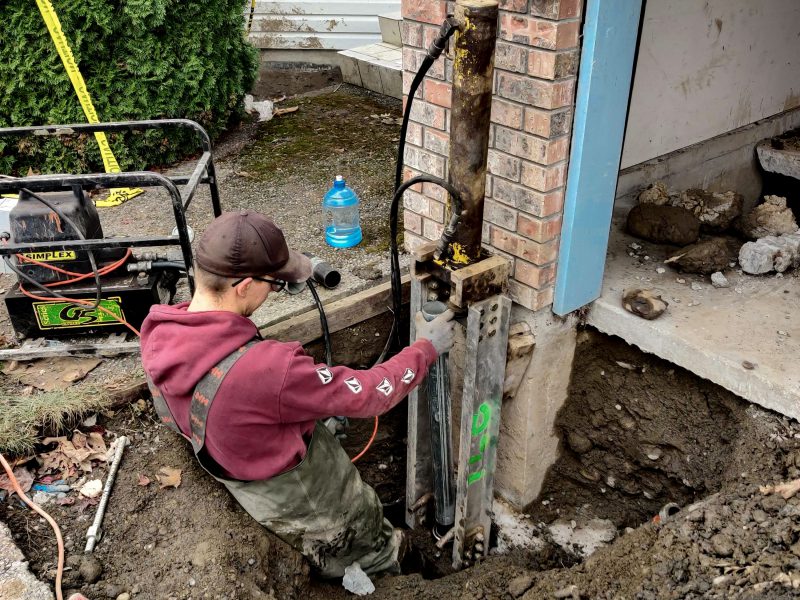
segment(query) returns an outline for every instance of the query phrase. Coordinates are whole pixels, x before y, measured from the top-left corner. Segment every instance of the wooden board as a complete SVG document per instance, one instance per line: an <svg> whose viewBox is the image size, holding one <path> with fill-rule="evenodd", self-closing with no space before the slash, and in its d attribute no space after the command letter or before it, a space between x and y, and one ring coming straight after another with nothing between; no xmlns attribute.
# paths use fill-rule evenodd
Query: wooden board
<svg viewBox="0 0 800 600"><path fill-rule="evenodd" d="M381 314L391 309L391 283L387 282L359 292L351 296L324 306L330 333L336 332ZM306 344L322 337L322 333L318 310L315 308L309 311L261 329L261 334L266 338L281 341L295 341ZM410 276L405 274L402 278L402 300L405 305L409 300Z"/></svg>

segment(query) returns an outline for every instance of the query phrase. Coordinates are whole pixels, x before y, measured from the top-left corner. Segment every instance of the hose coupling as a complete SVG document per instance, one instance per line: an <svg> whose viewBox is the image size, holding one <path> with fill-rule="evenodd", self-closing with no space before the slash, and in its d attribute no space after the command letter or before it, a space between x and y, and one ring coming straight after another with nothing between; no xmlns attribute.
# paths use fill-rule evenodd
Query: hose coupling
<svg viewBox="0 0 800 600"><path fill-rule="evenodd" d="M432 60L437 60L447 46L447 43L449 39L458 28L457 21L453 15L449 15L441 25L439 34L433 41L428 49L427 54Z"/></svg>

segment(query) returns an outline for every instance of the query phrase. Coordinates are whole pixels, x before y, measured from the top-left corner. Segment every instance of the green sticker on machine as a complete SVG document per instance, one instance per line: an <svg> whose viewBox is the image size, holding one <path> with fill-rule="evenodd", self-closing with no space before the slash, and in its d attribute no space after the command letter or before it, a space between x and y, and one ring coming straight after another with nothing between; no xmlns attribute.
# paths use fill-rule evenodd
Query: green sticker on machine
<svg viewBox="0 0 800 600"><path fill-rule="evenodd" d="M40 329L92 327L119 324L121 319L125 318L122 310L120 297L112 297L101 300L100 305L109 312L87 306L78 305L67 302L32 302L33 309Z"/></svg>

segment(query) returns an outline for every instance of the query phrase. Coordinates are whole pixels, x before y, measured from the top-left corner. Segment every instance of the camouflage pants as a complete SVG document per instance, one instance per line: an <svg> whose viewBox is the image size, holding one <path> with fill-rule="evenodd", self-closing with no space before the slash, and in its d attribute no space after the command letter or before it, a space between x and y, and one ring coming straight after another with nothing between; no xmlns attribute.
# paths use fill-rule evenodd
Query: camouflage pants
<svg viewBox="0 0 800 600"><path fill-rule="evenodd" d="M248 513L258 522L303 554L323 577L341 577L346 567L357 561L365 572L370 574L386 571L399 573L398 552L400 535L383 516L382 505L375 491L364 482L339 443L326 427L318 423L304 460L291 470L265 481L242 482L219 479Z"/></svg>

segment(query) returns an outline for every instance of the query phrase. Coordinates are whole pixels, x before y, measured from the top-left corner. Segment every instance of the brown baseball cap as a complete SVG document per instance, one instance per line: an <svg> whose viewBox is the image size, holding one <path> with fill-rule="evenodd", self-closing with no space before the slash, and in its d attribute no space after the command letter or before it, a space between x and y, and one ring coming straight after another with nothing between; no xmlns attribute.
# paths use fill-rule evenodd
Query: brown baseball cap
<svg viewBox="0 0 800 600"><path fill-rule="evenodd" d="M246 210L224 213L212 222L199 240L196 252L196 262L203 270L224 277L245 277L270 275L288 282L304 282L311 276L312 268L310 260L301 253L289 249L282 232L269 218L257 212Z"/></svg>

